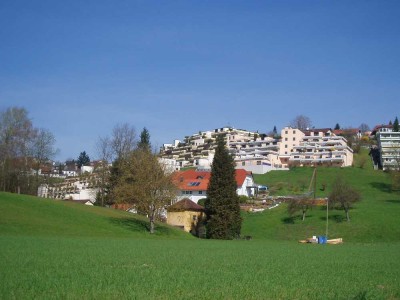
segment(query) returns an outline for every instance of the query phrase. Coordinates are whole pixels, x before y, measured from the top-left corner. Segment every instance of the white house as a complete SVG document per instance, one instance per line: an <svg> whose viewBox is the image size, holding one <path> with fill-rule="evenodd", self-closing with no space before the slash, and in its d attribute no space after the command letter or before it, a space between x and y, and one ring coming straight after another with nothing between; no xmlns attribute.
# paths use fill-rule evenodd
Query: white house
<svg viewBox="0 0 400 300"><path fill-rule="evenodd" d="M175 183L179 191L175 202L183 199L187 198L191 200L196 203L201 199L207 197L207 190L211 174L211 171L207 170L201 170L189 169L191 170L182 171L175 173ZM255 185L252 173L242 169L235 170L236 175L237 189L236 191L238 195L242 195L250 197L254 195L256 191L256 185Z"/></svg>

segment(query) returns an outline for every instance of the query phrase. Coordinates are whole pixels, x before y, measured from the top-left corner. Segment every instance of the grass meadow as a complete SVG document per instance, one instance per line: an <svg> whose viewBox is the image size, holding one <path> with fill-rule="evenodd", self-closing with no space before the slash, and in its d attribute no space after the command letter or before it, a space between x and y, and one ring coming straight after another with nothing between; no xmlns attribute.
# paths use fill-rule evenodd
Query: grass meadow
<svg viewBox="0 0 400 300"><path fill-rule="evenodd" d="M324 197L329 191L329 184L335 176L343 176L362 193L363 200L350 211L351 223L343 221L344 211L330 210L329 237L343 237L344 245L299 244L297 240L314 235L325 234L325 207L318 207L308 211L306 220L302 222L298 217L288 218L284 204L262 213L243 213L243 235L252 235L252 240L217 241L196 239L190 235L163 224L158 224L154 236L146 232L147 220L129 213L98 207L90 207L70 202L49 200L0 192L0 299L247 299L400 299L400 194L392 190L388 174L354 167L346 169L318 169L318 196ZM298 168L287 172L274 172L256 177L257 182L277 187L276 194L294 193L302 187L295 188L297 180L304 178L310 181L312 169ZM327 182L325 191L319 190L323 181Z"/></svg>

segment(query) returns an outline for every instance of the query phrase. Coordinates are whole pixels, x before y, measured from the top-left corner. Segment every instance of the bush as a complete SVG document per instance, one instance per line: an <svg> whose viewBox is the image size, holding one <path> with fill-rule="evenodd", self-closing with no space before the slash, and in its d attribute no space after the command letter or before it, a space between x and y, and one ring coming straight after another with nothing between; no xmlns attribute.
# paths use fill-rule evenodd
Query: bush
<svg viewBox="0 0 400 300"><path fill-rule="evenodd" d="M203 199L199 199L197 203L199 205L205 207L205 203L207 199L208 198L201 198Z"/></svg>
<svg viewBox="0 0 400 300"><path fill-rule="evenodd" d="M242 203L247 203L249 199L250 198L244 195L240 195L239 198L239 203L244 204Z"/></svg>

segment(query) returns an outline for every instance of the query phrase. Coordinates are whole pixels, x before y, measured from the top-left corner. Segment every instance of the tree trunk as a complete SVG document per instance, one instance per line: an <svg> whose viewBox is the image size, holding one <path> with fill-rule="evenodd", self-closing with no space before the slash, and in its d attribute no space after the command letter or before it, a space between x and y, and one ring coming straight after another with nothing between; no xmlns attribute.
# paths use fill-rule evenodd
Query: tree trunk
<svg viewBox="0 0 400 300"><path fill-rule="evenodd" d="M345 208L347 222L350 222L349 211L349 209L347 208Z"/></svg>
<svg viewBox="0 0 400 300"><path fill-rule="evenodd" d="M153 234L154 232L154 226L155 228L154 219L155 211L154 207L151 207L151 210L149 215L150 225L150 233Z"/></svg>
<svg viewBox="0 0 400 300"><path fill-rule="evenodd" d="M303 210L302 213L302 221L306 220L305 219L306 214L306 210Z"/></svg>

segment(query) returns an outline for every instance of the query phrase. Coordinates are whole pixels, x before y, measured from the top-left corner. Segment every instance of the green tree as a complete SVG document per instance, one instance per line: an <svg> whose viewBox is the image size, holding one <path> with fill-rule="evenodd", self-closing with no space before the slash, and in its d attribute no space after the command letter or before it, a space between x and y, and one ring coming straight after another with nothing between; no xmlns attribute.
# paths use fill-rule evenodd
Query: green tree
<svg viewBox="0 0 400 300"><path fill-rule="evenodd" d="M90 163L90 159L87 153L85 152L87 151L82 151L84 152L81 152L77 160L77 162L78 168L82 168L81 167L86 165Z"/></svg>
<svg viewBox="0 0 400 300"><path fill-rule="evenodd" d="M339 176L333 183L331 192L328 197L330 206L342 209L345 211L347 221L350 221L349 211L353 204L361 200L361 194L353 188L348 184Z"/></svg>
<svg viewBox="0 0 400 300"><path fill-rule="evenodd" d="M148 130L144 127L140 135L140 140L138 144L138 147L139 149L151 151L150 135Z"/></svg>
<svg viewBox="0 0 400 300"><path fill-rule="evenodd" d="M337 122L335 126L334 129L335 130L340 130L340 126Z"/></svg>
<svg viewBox="0 0 400 300"><path fill-rule="evenodd" d="M120 161L118 169L119 175L116 179L116 183L112 193L116 202L123 203L131 203L135 205L139 213L143 214L147 216L150 224L149 229L150 233L154 233L155 227L155 222L166 205L170 204L172 200L176 197L176 188L173 182L173 174L166 172L164 165L159 163L158 157L149 151L138 149L129 154L127 158Z"/></svg>
<svg viewBox="0 0 400 300"><path fill-rule="evenodd" d="M399 126L399 122L397 117L397 115L393 124L393 130L394 132L398 132L400 131Z"/></svg>
<svg viewBox="0 0 400 300"><path fill-rule="evenodd" d="M235 171L233 157L228 153L223 136L217 137L217 145L211 171L211 176L207 192L207 199L205 203L206 221L207 237L214 239L232 239L240 237L242 219L240 215L240 209L239 198L236 192L237 184L235 177Z"/></svg>

